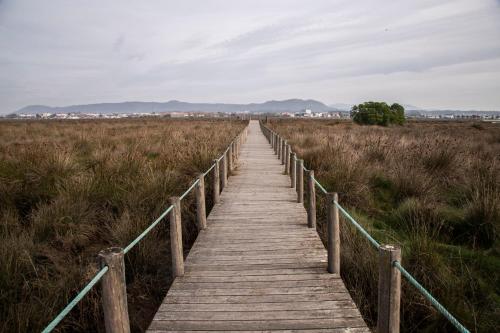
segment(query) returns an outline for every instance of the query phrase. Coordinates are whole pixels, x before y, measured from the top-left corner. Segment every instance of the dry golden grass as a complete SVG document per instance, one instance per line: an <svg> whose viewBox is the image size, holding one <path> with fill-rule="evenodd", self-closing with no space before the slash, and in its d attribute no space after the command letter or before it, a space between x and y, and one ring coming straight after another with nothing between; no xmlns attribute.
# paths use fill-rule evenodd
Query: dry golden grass
<svg viewBox="0 0 500 333"><path fill-rule="evenodd" d="M168 198L173 195L180 195L189 185L197 174L209 168L212 160L220 155L234 137L244 128L244 121L134 119L130 120L54 121L4 121L0 123L0 332L27 332L40 331L88 281L97 270L96 255L102 249L112 246L125 246L145 229L168 205ZM168 227L168 223L161 223L126 256L127 286L132 331L144 331L171 283ZM94 288L58 327L58 331L103 331L103 325L98 288ZM194 222L194 201L190 194L183 204L183 231L185 248L189 249L197 234ZM210 188L207 188L208 201L211 208Z"/></svg>
<svg viewBox="0 0 500 333"><path fill-rule="evenodd" d="M384 127L360 126L349 122L314 120L273 120L270 126L288 140L307 166L315 171L315 175L326 188L339 193L340 202L382 243L397 243L403 247L403 265L468 327L477 332L492 332L497 328L500 304L500 250L498 238L500 230L500 126L496 124L461 122L409 122L406 126ZM354 298L371 325L375 324L377 297L377 253L346 221L342 226L342 274ZM452 327L415 289L404 282L402 309L403 313L402 322L403 331L453 331ZM319 233L325 236L324 205L321 197L318 201Z"/></svg>

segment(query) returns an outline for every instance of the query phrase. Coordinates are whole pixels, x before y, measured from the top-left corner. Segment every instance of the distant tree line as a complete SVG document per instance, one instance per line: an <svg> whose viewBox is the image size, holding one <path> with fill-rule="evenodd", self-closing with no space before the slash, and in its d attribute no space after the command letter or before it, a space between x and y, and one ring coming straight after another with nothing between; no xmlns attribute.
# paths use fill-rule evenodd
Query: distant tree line
<svg viewBox="0 0 500 333"><path fill-rule="evenodd" d="M374 102L370 101L352 107L351 114L353 121L359 124L370 125L377 125L386 126L393 124L401 125L405 123L404 107L399 104L395 103L390 106L384 102Z"/></svg>

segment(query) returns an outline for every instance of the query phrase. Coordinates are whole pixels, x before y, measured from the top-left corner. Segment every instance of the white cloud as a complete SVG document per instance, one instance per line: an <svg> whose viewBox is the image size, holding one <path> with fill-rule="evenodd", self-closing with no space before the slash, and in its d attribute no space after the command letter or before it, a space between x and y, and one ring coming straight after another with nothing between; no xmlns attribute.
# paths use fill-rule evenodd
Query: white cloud
<svg viewBox="0 0 500 333"><path fill-rule="evenodd" d="M491 0L339 1L224 1L79 1L52 0L48 1L0 0L0 112L8 112L29 104L61 105L112 101L177 99L195 101L247 102L293 97L315 98L328 103L339 102L357 103L369 99L396 101L426 107L500 109L500 95L495 90L495 84L500 81L500 2Z"/></svg>

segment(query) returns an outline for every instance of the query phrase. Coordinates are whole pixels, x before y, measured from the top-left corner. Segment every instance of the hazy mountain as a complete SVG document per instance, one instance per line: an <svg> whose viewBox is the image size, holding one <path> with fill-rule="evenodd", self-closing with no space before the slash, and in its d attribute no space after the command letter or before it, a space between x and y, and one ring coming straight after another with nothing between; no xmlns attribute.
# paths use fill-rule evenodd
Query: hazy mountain
<svg viewBox="0 0 500 333"><path fill-rule="evenodd" d="M349 111L353 108L351 107L355 104L339 103L335 103L328 105L332 108L336 109L340 111ZM422 109L416 106L406 104L401 105L406 109L404 110L422 110Z"/></svg>
<svg viewBox="0 0 500 333"><path fill-rule="evenodd" d="M15 113L33 114L38 113L100 113L104 114L109 113L138 113L161 112L179 111L184 112L239 112L243 111L258 112L295 112L310 109L315 112L336 111L336 109L328 106L321 102L314 100L291 99L280 101L269 101L262 103L238 104L212 103L190 103L173 100L166 102L135 102L105 103L67 106L63 107L54 107L39 105L33 105L25 107Z"/></svg>
<svg viewBox="0 0 500 333"><path fill-rule="evenodd" d="M340 103L333 103L335 104L330 104L329 106L334 109L341 111L350 111L353 105L354 104Z"/></svg>

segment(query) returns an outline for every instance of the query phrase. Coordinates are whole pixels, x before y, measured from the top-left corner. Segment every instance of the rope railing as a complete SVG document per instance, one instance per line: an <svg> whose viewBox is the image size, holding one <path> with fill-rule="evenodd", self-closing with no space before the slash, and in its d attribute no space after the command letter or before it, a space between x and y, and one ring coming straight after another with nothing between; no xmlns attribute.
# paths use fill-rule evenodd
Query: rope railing
<svg viewBox="0 0 500 333"><path fill-rule="evenodd" d="M318 187L324 194L328 193L328 191L322 186L317 179L313 177L313 179L315 183Z"/></svg>
<svg viewBox="0 0 500 333"><path fill-rule="evenodd" d="M48 333L52 331L59 323L80 301L93 287L104 275L108 270L108 266L104 266L101 270L97 272L95 276L92 279L66 306L46 327L41 333Z"/></svg>
<svg viewBox="0 0 500 333"><path fill-rule="evenodd" d="M429 291L426 290L415 278L403 267L399 261L394 261L393 266L397 268L401 273L426 299L430 301L433 306L446 318L452 323L459 332L464 333L470 333L470 331L461 324L452 314L431 295Z"/></svg>
<svg viewBox="0 0 500 333"><path fill-rule="evenodd" d="M173 208L173 205L170 205L156 220L137 237L129 244L124 248L124 253L126 254L148 234L152 229L168 215Z"/></svg>
<svg viewBox="0 0 500 333"><path fill-rule="evenodd" d="M183 200L194 188L199 182L199 179L197 179L180 197L181 200Z"/></svg>
<svg viewBox="0 0 500 333"><path fill-rule="evenodd" d="M381 246L380 245L361 225L342 207L336 200L334 203L343 214L351 223L351 224L355 226L360 232L371 244L377 248Z"/></svg>
<svg viewBox="0 0 500 333"><path fill-rule="evenodd" d="M95 275L62 310L44 329L41 333L48 333L52 331L99 281L103 278L110 268L105 264ZM171 204L163 213L140 234L123 249L123 254L127 254L132 249L158 225L172 210L176 208L174 204ZM219 162L225 158L232 147L236 148L237 152L232 151L236 156L239 151L239 146L246 136L247 127L232 140L228 147L216 161ZM196 179L191 185L179 198L179 202L183 199L200 183L200 179ZM213 163L209 169L202 174L204 178L216 167L216 163ZM219 181L219 175L215 175L214 181ZM223 170L224 177L228 176ZM203 202L203 210L206 208ZM128 312L127 314L127 323L128 321ZM105 314L105 321L106 319L106 312Z"/></svg>
<svg viewBox="0 0 500 333"><path fill-rule="evenodd" d="M213 165L204 173L202 174L205 176L206 176L210 173L213 168L215 168L215 164L211 164Z"/></svg>
<svg viewBox="0 0 500 333"><path fill-rule="evenodd" d="M466 328L417 281L400 263L400 249L390 245L382 246L365 228L350 215L348 211L344 208L334 198L333 204L343 215L373 246L379 250L381 258L390 258L387 262L388 265L397 269L409 282L414 287L461 333L470 333L470 331ZM392 279L390 274L387 276L379 276L379 279L385 278L379 282L379 288L392 290L381 296L381 292L379 289L379 305L380 303L380 298L386 298L383 304L390 304L390 308L394 308L391 302L395 301L392 293L400 295L400 291L396 292L390 288L395 286L387 287L391 283L386 281ZM271 130L260 121L262 131L268 139L271 145L275 147L277 140L283 140L278 133ZM330 194L322 184L313 176L311 176L311 183L316 185L324 195ZM301 160L292 151L290 145L287 150L290 154L290 159L296 163ZM397 324L399 327L399 313L391 313L390 310L384 311L386 316L393 316L397 317ZM382 321L389 322L396 320L393 318L382 318L379 310L378 326ZM334 213L332 218L329 212L328 219L328 223L337 223ZM291 174L293 188L295 182L298 177L294 174ZM329 272L330 270L330 248L328 251L329 256L328 260ZM381 330L379 327L378 331L391 331L384 326ZM306 168L302 163L303 171L310 172L311 170ZM329 234L329 247L333 237ZM311 195L315 195L315 192L310 190ZM397 308L399 309L399 299L397 299L398 304ZM330 234L330 226L328 226L328 231ZM338 256L341 254L337 253L333 256ZM296 172L299 170L290 168ZM399 258L395 260L392 258Z"/></svg>

